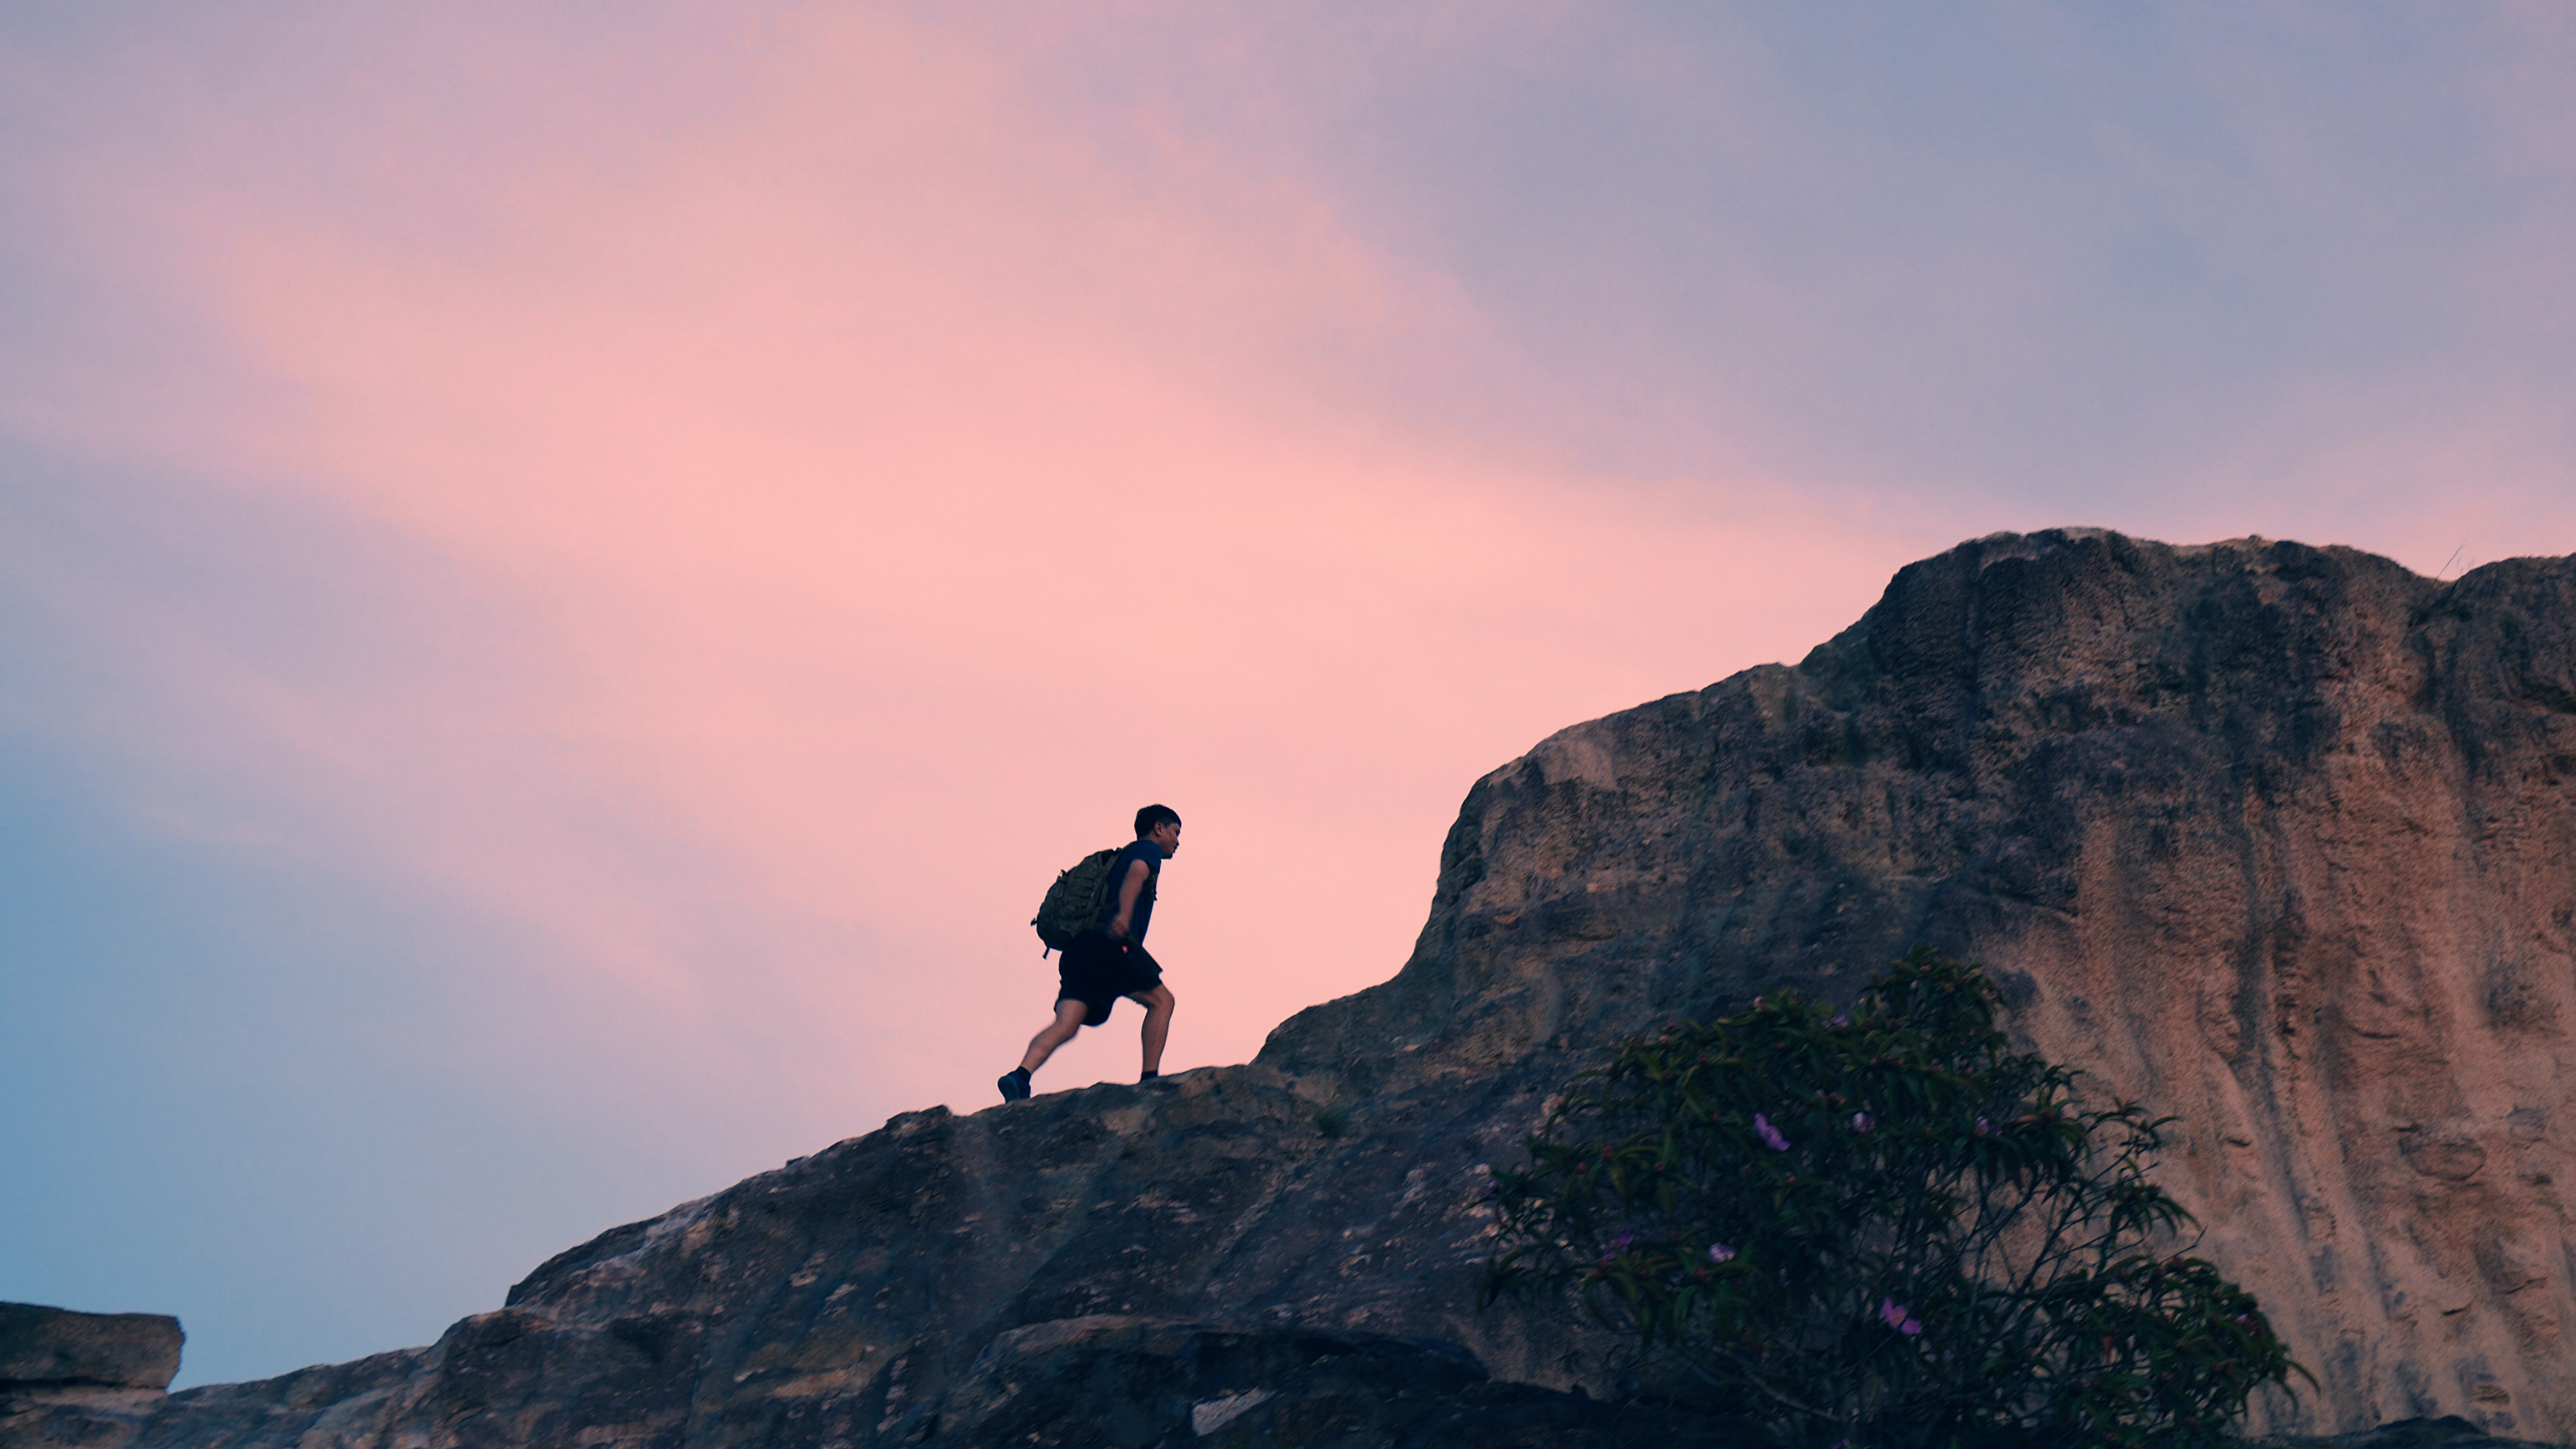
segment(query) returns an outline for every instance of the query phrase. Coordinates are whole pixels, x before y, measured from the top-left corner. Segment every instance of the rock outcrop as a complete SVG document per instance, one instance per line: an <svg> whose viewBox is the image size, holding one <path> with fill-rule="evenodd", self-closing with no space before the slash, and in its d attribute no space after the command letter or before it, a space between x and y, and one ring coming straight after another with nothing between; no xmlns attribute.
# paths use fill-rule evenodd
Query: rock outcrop
<svg viewBox="0 0 2576 1449"><path fill-rule="evenodd" d="M1291 1020L1263 1055L1284 1066L1364 1056L1372 1039L1436 1028L1414 1058L1368 1063L1387 1082L1476 1077L1552 1043L1574 1047L1729 1008L1774 985L1832 996L1907 942L1925 941L1987 964L2005 985L2020 1036L2180 1122L2159 1176L2209 1227L2204 1250L2258 1294L2321 1385L2306 1412L2337 1431L2412 1416L2461 1415L2496 1430L2576 1438L2565 1109L2576 992L2576 559L2503 561L2445 587L2360 552L2252 540L2182 549L2089 530L1985 538L1903 570L1863 620L1792 668L1769 667L1562 732L1476 786L1449 840L1431 921L1407 969L1392 983Z"/></svg>
<svg viewBox="0 0 2576 1449"><path fill-rule="evenodd" d="M1299 1444L1522 1443L1504 1420L1698 1444L1672 1416L1507 1380L1529 1353L1514 1324L1485 1325L1469 1306L1482 1222L1476 1162L1504 1141L1427 1140L1419 1120L1326 1136L1313 1088L1258 1066L1189 1073L1157 1091L1098 1086L960 1118L934 1108L557 1256L510 1291L506 1307L460 1321L435 1345L253 1383L185 1390L154 1425L147 1445L779 1445L1004 1443L1152 1444L1230 1425L1300 1425ZM1433 1121L1473 1123L1473 1103Z"/></svg>
<svg viewBox="0 0 2576 1449"><path fill-rule="evenodd" d="M0 1303L0 1443L61 1445L81 1449L122 1449L163 1406L166 1390L179 1368L184 1335L176 1318L142 1314L91 1314L35 1305Z"/></svg>
<svg viewBox="0 0 2576 1449"><path fill-rule="evenodd" d="M1156 1091L1104 1086L957 1117L923 1112L563 1254L430 1348L173 1396L141 1439L156 1446L1168 1443L1258 1434L1278 1443L1515 1441L1494 1425L1561 1421L1612 1441L1673 1438L1656 1410L1608 1405L1636 1384L1620 1348L1558 1317L1474 1313L1471 1287L1487 1244L1483 1167L1509 1159L1552 1092L1608 1043L1673 1016L1709 1017L1782 985L1833 997L1918 940L1990 965L2024 1040L2181 1120L2159 1176L2209 1227L2204 1249L2260 1294L2320 1387L2253 1428L2343 1434L2412 1418L2554 1441L2576 1437L2563 1107L2576 969L2576 560L2510 560L2445 586L2359 552L2254 540L2181 548L2078 530L1979 540L1905 569L1860 623L1809 655L1563 731L1475 785L1445 846L1429 924L1393 981L1293 1017L1249 1066L1198 1071Z"/></svg>

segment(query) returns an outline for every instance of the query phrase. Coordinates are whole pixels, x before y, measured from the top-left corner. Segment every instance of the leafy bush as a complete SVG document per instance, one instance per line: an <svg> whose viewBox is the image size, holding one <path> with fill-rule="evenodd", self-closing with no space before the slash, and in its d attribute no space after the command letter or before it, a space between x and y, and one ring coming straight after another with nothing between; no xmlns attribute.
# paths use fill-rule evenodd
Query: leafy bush
<svg viewBox="0 0 2576 1449"><path fill-rule="evenodd" d="M1531 1165L1497 1179L1501 1237L1480 1300L1572 1287L1593 1314L1716 1387L1736 1411L1766 1420L1786 1443L1814 1446L2214 1444L2259 1387L2301 1372L2249 1295L2173 1244L2192 1218L2143 1174L2165 1124L2129 1102L2087 1111L2074 1101L2072 1070L2012 1051L1996 1024L1996 990L1980 970L1919 949L1884 973L1845 1011L1780 994L1708 1027L1679 1022L1575 1081L1530 1144Z"/></svg>

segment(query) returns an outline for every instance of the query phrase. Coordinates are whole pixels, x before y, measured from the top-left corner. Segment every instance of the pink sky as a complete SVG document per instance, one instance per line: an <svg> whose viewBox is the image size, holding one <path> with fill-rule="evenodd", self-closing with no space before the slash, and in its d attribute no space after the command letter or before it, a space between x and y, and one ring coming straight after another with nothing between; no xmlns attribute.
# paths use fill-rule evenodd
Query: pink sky
<svg viewBox="0 0 2576 1449"><path fill-rule="evenodd" d="M978 1103L1050 990L1020 900L1149 799L1171 799L1196 826L1160 929L1189 1006L1175 1050L1185 1062L1243 1060L1284 1014L1389 975L1419 923L1445 822L1471 778L1562 724L1794 651L1845 621L1921 540L1866 527L1752 479L1678 520L1646 498L1336 407L1298 368L1302 346L1469 347L1484 341L1465 302L1347 237L1326 198L1294 175L1168 177L1191 158L1108 159L1017 106L993 58L900 22L805 19L740 65L741 110L656 146L573 134L526 146L522 94L436 141L454 168L407 177L409 208L456 221L425 245L314 178L406 156L411 122L279 144L315 99L286 97L189 148L184 171L93 157L72 183L132 219L144 280L186 275L192 325L240 383L134 420L116 389L36 388L44 436L64 449L129 450L227 489L290 490L516 598L508 614L437 620L445 657L356 690L229 667L169 619L174 664L206 675L255 770L339 820L353 847L544 932L543 971L618 985L616 1028L728 1074L752 1062L843 1125L849 1096ZM639 861L627 834L676 843L690 882L675 894L662 849ZM650 64L685 69L701 31L688 27Z"/></svg>
<svg viewBox="0 0 2576 1449"><path fill-rule="evenodd" d="M2495 69L2516 46L2564 54L2568 28L2545 10L2453 57L2460 141L2523 208L2456 248L2395 202L2263 45L2208 22L2179 27L2135 111L2090 114L2080 157L1982 153L1973 123L1926 141L1815 84L1813 67L1893 65L1737 25L1670 45L1644 20L1542 5L1257 18L1140 6L1043 27L885 11L659 5L618 20L448 7L401 22L258 6L124 30L0 33L0 86L21 98L0 179L27 326L0 340L0 430L29 455L111 471L241 529L222 544L225 577L297 579L292 619L244 596L21 530L0 570L103 684L17 700L0 719L101 761L129 830L204 853L397 889L519 945L445 965L431 1010L394 1027L421 1070L662 1154L671 1167L529 1229L576 1236L937 1101L980 1108L1053 994L1026 921L1051 874L1161 799L1189 821L1152 941L1181 1000L1170 1067L1246 1060L1286 1014L1393 974L1427 907L1441 836L1471 781L1564 725L1804 651L1856 618L1899 564L1990 529L2097 523L2186 541L2254 532L2377 547L2424 571L2574 547L2565 272L2569 155L2550 71ZM1489 140L1439 111L1580 81L1638 104L1761 196L1756 211L1699 210L1615 136L1573 165L1550 160L1551 121L1491 101ZM1999 9L1990 63L2063 100L2118 44L2052 12ZM1050 1065L1041 1090L1133 1075L1129 1015ZM2337 270L2409 277L2421 307L2336 309ZM1896 226L1855 197L1912 195L1946 175ZM354 1187L315 1209L371 1212ZM2263 211L2276 176L2307 190Z"/></svg>

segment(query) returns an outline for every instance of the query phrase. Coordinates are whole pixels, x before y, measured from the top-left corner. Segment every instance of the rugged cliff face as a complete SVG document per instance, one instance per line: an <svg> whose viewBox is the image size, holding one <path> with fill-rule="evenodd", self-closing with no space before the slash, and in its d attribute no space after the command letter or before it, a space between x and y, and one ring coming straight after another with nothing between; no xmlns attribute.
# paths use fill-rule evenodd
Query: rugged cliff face
<svg viewBox="0 0 2576 1449"><path fill-rule="evenodd" d="M2309 1412L2338 1430L2438 1411L2559 1438L2576 1437L2564 1115L2576 965L2576 560L2510 560L2443 587L2367 554L2250 540L2187 549L2072 531L1983 539L1903 570L1864 620L1793 668L1766 668L1565 731L1476 785L1446 846L1437 902L1413 959L1396 981L1290 1021L1263 1056L1291 1069L1365 1057L1381 1037L1424 1038L1422 1053L1366 1062L1375 1080L1472 1079L1543 1048L1614 1040L1670 1015L1706 1016L1777 984L1831 996L1908 942L1931 942L1994 968L2027 1041L2182 1120L2160 1176L2209 1226L2206 1250L2257 1292L2323 1386Z"/></svg>
<svg viewBox="0 0 2576 1449"><path fill-rule="evenodd" d="M1162 1091L1101 1087L959 1117L925 1112L564 1254L431 1348L175 1396L144 1432L147 1445L518 1444L1507 1443L1539 1424L1668 1441L1672 1424L1600 1403L1630 1382L1616 1348L1551 1317L1476 1316L1470 1291L1486 1242L1481 1165L1507 1160L1550 1093L1606 1043L1675 1015L1712 1016L1780 984L1840 996L1910 942L1929 941L1996 969L2027 1041L2182 1119L2160 1177L2209 1224L2208 1252L2259 1293L2323 1386L2283 1426L2336 1432L2442 1413L2527 1437L2576 1438L2562 1078L2576 1001L2576 560L2504 562L2444 587L2365 554L2251 540L2188 549L2070 530L1980 540L1904 570L1861 622L1793 668L1771 666L1562 732L1475 786L1447 843L1430 922L1394 981L1292 1018L1250 1066L1194 1073Z"/></svg>

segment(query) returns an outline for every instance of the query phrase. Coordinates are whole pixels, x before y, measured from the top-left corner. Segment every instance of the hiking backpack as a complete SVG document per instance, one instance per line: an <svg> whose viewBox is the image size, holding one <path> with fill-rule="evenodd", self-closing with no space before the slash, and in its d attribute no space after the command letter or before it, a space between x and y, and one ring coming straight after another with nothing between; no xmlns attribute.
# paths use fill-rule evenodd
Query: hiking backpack
<svg viewBox="0 0 2576 1449"><path fill-rule="evenodd" d="M1107 899L1112 866L1121 850L1114 847L1093 852L1057 876L1031 923L1043 942L1042 959L1052 950L1065 948L1096 924Z"/></svg>

